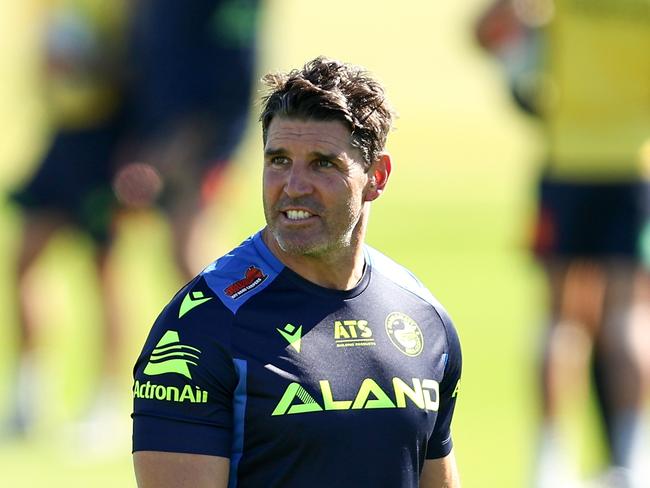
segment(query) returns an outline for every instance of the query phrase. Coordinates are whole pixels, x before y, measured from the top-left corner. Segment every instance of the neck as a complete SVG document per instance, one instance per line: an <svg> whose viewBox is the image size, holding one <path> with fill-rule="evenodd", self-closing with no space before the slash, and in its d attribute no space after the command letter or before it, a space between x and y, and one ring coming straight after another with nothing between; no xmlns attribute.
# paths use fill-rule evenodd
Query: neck
<svg viewBox="0 0 650 488"><path fill-rule="evenodd" d="M282 251L267 227L263 232L263 239L267 246L282 263L305 279L323 287L339 290L348 290L354 288L363 275L365 261L363 251L363 239L353 238L353 242L347 247L321 255L314 256L289 254Z"/></svg>

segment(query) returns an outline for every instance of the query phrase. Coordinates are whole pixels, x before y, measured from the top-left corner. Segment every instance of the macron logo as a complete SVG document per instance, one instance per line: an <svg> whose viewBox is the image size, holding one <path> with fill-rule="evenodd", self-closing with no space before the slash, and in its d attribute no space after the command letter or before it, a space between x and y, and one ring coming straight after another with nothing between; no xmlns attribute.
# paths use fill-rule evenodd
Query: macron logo
<svg viewBox="0 0 650 488"><path fill-rule="evenodd" d="M182 302L179 311L178 317L179 319L191 310L196 307L212 299L212 297L204 297L203 292L199 291L193 291L187 293Z"/></svg>
<svg viewBox="0 0 650 488"><path fill-rule="evenodd" d="M276 329L289 344L298 352L300 352L301 342L302 326L296 327L289 323L285 325L284 329Z"/></svg>

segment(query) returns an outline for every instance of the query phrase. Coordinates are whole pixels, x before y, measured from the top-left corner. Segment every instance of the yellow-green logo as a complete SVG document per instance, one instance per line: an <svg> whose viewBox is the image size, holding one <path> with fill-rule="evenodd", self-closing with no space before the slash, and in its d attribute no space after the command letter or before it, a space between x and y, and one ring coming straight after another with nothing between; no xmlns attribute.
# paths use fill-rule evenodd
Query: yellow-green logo
<svg viewBox="0 0 650 488"><path fill-rule="evenodd" d="M439 384L436 380L412 378L410 382L405 381L395 376L392 380L392 391L385 391L373 378L364 378L353 398L335 399L329 380L319 380L319 393L314 398L301 384L294 382L290 383L273 411L272 416L299 414L328 411L382 409L404 409L410 404L422 410L437 412L439 408Z"/></svg>
<svg viewBox="0 0 650 488"><path fill-rule="evenodd" d="M394 346L404 354L411 357L417 356L422 352L424 344L424 339L420 328L414 320L405 314L400 312L393 312L387 316L385 323L386 332Z"/></svg>
<svg viewBox="0 0 650 488"><path fill-rule="evenodd" d="M376 346L372 331L366 320L336 320L334 323L334 339L337 347Z"/></svg>
<svg viewBox="0 0 650 488"><path fill-rule="evenodd" d="M276 329L289 344L298 352L300 352L301 348L302 325L297 327L289 323L287 323L283 329Z"/></svg>
<svg viewBox="0 0 650 488"><path fill-rule="evenodd" d="M179 387L151 383L151 381L143 382L136 380L133 389L133 397L136 398L183 403L207 403L208 399L208 392L197 386L186 384L181 388Z"/></svg>
<svg viewBox="0 0 650 488"><path fill-rule="evenodd" d="M159 341L153 351L143 373L150 376L172 373L180 374L192 380L192 377L188 365L196 366L201 352L200 350L191 346L180 343L178 332L174 331L168 330Z"/></svg>
<svg viewBox="0 0 650 488"><path fill-rule="evenodd" d="M212 297L205 297L202 291L193 291L187 293L184 298L179 309L178 318L181 318L187 313L194 308L212 299Z"/></svg>
<svg viewBox="0 0 650 488"><path fill-rule="evenodd" d="M458 380L458 381L452 395L452 398L454 398L458 395L460 388L460 380Z"/></svg>

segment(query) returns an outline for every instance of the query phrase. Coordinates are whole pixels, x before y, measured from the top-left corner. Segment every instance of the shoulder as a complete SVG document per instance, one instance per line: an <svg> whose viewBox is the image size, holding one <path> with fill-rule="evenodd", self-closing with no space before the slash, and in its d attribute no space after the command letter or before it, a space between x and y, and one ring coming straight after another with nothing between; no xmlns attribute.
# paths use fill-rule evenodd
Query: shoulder
<svg viewBox="0 0 650 488"><path fill-rule="evenodd" d="M216 321L221 324L232 319L241 305L267 287L277 276L282 269L282 264L264 247L259 233L244 241L237 247L213 262L194 278L180 289L163 309L157 321L179 323L186 329L202 328Z"/></svg>
<svg viewBox="0 0 650 488"><path fill-rule="evenodd" d="M262 241L260 232L247 239L234 249L212 263L201 272L197 279L203 279L209 288L211 293L218 299L221 304L234 313L248 300L265 289L278 275L282 270L284 266L268 249Z"/></svg>
<svg viewBox="0 0 650 488"><path fill-rule="evenodd" d="M175 306L181 316L189 310L204 302L212 301L211 307L204 307L205 310L221 308L233 314L248 300L265 289L278 275L282 270L284 266L268 249L262 240L260 231L244 241L238 246L211 263L197 276L180 290L169 304Z"/></svg>
<svg viewBox="0 0 650 488"><path fill-rule="evenodd" d="M238 309L248 300L265 289L275 278L283 267L261 243L261 238L256 234L208 266L198 275L179 290L163 309L155 321L145 347L145 351L151 350L171 332L178 335L180 339L190 341L194 344L217 344L228 349L232 330Z"/></svg>
<svg viewBox="0 0 650 488"><path fill-rule="evenodd" d="M414 295L431 306L440 320L445 330L450 350L458 349L458 336L452 321L446 310L423 283L409 270L377 250L371 247L366 245L364 250L366 255L366 259L371 267L373 272L381 275L398 287Z"/></svg>
<svg viewBox="0 0 650 488"><path fill-rule="evenodd" d="M441 305L422 282L409 270L375 249L369 246L365 246L365 254L373 273L377 273L383 276L397 286L414 295L415 295L435 308L444 310Z"/></svg>

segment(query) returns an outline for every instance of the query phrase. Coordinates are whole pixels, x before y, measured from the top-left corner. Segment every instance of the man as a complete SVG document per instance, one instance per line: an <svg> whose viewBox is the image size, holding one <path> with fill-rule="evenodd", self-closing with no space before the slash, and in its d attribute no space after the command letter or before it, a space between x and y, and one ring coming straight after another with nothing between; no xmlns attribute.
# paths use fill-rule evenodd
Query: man
<svg viewBox="0 0 650 488"><path fill-rule="evenodd" d="M462 362L458 337L445 311L411 273L364 244L371 203L385 191L392 163L384 148L393 117L381 86L360 68L317 57L302 69L263 78L271 90L261 116L264 146L263 194L266 228L208 267L176 296L157 319L135 368L134 403L134 464L140 487L301 487L459 487L450 430Z"/></svg>
<svg viewBox="0 0 650 488"><path fill-rule="evenodd" d="M647 302L648 276L641 264L640 239L644 217L643 196L649 191L643 176L650 164L646 149L650 143L650 99L648 95L650 64L646 46L650 45L650 0L605 0L594 2L579 0L501 0L496 2L479 23L478 36L482 45L501 58L515 99L524 110L539 116L548 152L539 192L540 201L534 248L546 272L549 298L550 326L544 346L542 393L543 397L542 439L538 464L538 486L574 486L578 464L571 457L563 423L574 408L584 402L588 386L588 366L593 355L597 390L607 433L610 469L608 486L619 483L612 478L627 478L630 486L647 486L647 455L644 451L643 415L649 381L650 333Z"/></svg>

